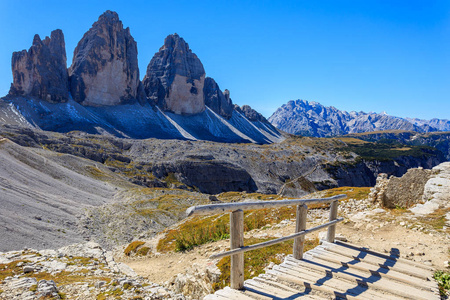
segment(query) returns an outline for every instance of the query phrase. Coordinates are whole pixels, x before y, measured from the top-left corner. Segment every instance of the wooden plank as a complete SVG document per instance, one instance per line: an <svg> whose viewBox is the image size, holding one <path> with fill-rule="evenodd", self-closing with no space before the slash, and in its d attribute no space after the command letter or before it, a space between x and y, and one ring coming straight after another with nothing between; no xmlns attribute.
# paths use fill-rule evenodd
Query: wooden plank
<svg viewBox="0 0 450 300"><path fill-rule="evenodd" d="M305 254L305 258L309 260L317 260L321 261L325 264L337 266L342 266L350 270L358 270L365 273L398 281L407 284L425 289L435 289L438 287L432 281L428 281L409 275L399 272L395 270L390 270L382 268L377 269L374 265L368 264L364 262L359 262L356 264L352 263L352 260L346 259L340 259L336 256L325 254L320 254L312 251Z"/></svg>
<svg viewBox="0 0 450 300"><path fill-rule="evenodd" d="M340 222L344 220L344 218L339 218L333 221L312 228L288 236L272 240L248 246L242 247L224 252L212 255L208 258L213 259L220 258L256 249L265 247L276 244L296 238L322 229L332 225Z"/></svg>
<svg viewBox="0 0 450 300"><path fill-rule="evenodd" d="M330 208L329 221L332 221L336 219L337 218L338 208L338 201L333 201L331 204ZM336 225L334 225L329 227L328 228L327 235L327 239L326 240L331 243L333 243L335 239Z"/></svg>
<svg viewBox="0 0 450 300"><path fill-rule="evenodd" d="M367 280L373 275L366 277L358 271L354 272L337 271L332 267L320 264L311 263L310 261L297 261L293 262L288 260L284 262L293 269L301 271L300 265L302 266L310 268L320 272L324 275L328 275L332 274L333 277L340 279L346 280L360 284L366 285L370 288L381 290L388 293L402 297L409 298L413 296L415 299L428 300L433 293L431 290L421 290L415 287L395 282L384 278L378 277L378 280L374 281Z"/></svg>
<svg viewBox="0 0 450 300"><path fill-rule="evenodd" d="M297 206L296 217L296 228L295 232L297 233L306 230L307 213L307 209L308 209L306 205L299 205ZM305 238L304 236L301 236L294 239L293 254L296 259L302 259L303 255L304 242Z"/></svg>
<svg viewBox="0 0 450 300"><path fill-rule="evenodd" d="M288 272L284 270L274 270L269 270L267 273L273 274L275 276L279 279L288 282L304 286L308 289L316 290L316 291L327 294L331 296L339 296L342 298L350 300L371 299L378 299L375 297L360 297L349 294L345 292L346 286L340 282L336 284L335 282L324 284L316 284L317 278L309 278L304 273L301 277L295 274L293 275ZM348 286L348 290L352 287Z"/></svg>
<svg viewBox="0 0 450 300"><path fill-rule="evenodd" d="M415 268L409 265L398 262L394 260L389 260L379 257L372 255L365 255L362 257L360 252L356 251L348 251L334 247L327 246L325 247L319 246L316 250L320 250L320 249L348 257L384 268L391 270L394 270L426 280L431 280L432 274L422 269ZM338 247L340 246L334 245Z"/></svg>
<svg viewBox="0 0 450 300"><path fill-rule="evenodd" d="M224 289L216 291L215 295L216 294L225 297L229 299L244 300L254 300L254 298L244 294L245 293L238 290L231 289L230 287L225 287Z"/></svg>
<svg viewBox="0 0 450 300"><path fill-rule="evenodd" d="M332 197L326 198L309 199L305 200L298 199L286 200L261 201L243 202L229 203L225 203L206 205L195 206L191 207L186 210L186 216L217 214L227 212L232 212L240 209L243 210L248 210L270 208L299 205L324 204L332 202L338 200L343 199L347 197L346 195L337 195Z"/></svg>
<svg viewBox="0 0 450 300"><path fill-rule="evenodd" d="M346 280L342 278L334 277L330 274L324 274L316 270L305 268L304 267L300 270L297 269L285 264L281 264L276 270L301 278L305 278L317 285L323 285L331 287L338 290L342 291L343 294L363 297L363 299L388 299L392 300L397 299L405 299L405 297L394 295L385 291L373 289L361 282Z"/></svg>
<svg viewBox="0 0 450 300"><path fill-rule="evenodd" d="M303 291L299 289L295 289L288 286L272 279L266 279L259 276L255 278L254 279L254 280L263 282L269 285L272 285L279 288L287 291L291 293L292 295L288 298L291 299L295 299L291 297L293 297L298 294L297 298L306 299L323 299L323 297L312 294L310 290L306 289L306 286Z"/></svg>
<svg viewBox="0 0 450 300"><path fill-rule="evenodd" d="M395 259L396 261L411 265L415 267L424 269L428 271L434 272L434 268L419 263L399 257L395 258L369 249L350 244L351 243L345 243L340 241L336 241L336 245L337 244L341 246L352 248L359 251L364 251L370 254L382 257L388 259Z"/></svg>
<svg viewBox="0 0 450 300"><path fill-rule="evenodd" d="M252 288L249 289L249 286L246 285L246 282L244 282L244 290L240 291L241 292L246 294L246 295L255 299L262 300L270 300L274 298L269 296L268 296L257 292L257 291Z"/></svg>
<svg viewBox="0 0 450 300"><path fill-rule="evenodd" d="M230 249L234 249L243 247L244 241L244 215L242 210L238 210L231 213L230 220ZM230 279L230 285L232 289L242 289L244 285L244 252L238 253L231 256Z"/></svg>
<svg viewBox="0 0 450 300"><path fill-rule="evenodd" d="M246 280L245 284L246 288L252 288L257 291L264 293L264 294L279 298L287 298L292 296L292 294L285 290L280 289L273 286L271 286L260 281L256 281L255 279L248 279L250 280Z"/></svg>
<svg viewBox="0 0 450 300"><path fill-rule="evenodd" d="M208 294L210 295L206 295L203 299L204 300L221 300L224 298L220 296L215 294Z"/></svg>

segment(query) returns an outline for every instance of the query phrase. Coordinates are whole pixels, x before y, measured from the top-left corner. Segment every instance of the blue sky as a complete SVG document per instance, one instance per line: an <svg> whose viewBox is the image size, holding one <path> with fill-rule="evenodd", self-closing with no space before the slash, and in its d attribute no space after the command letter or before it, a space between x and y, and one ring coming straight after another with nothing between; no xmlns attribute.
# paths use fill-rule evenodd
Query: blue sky
<svg viewBox="0 0 450 300"><path fill-rule="evenodd" d="M176 32L185 39L204 65L207 75L214 78L222 89L229 88L234 103L250 105L267 117L288 100L304 99L345 110L385 112L401 117L436 118L450 119L450 1L379 0L341 1L263 1L62 1L29 1L1 0L0 5L0 27L2 31L0 49L0 95L7 94L12 78L10 64L12 52L30 48L35 33L43 38L56 28L62 29L65 36L68 61L70 66L74 48L83 35L106 9L117 11L125 27L129 27L138 45L141 79L150 60L168 34Z"/></svg>

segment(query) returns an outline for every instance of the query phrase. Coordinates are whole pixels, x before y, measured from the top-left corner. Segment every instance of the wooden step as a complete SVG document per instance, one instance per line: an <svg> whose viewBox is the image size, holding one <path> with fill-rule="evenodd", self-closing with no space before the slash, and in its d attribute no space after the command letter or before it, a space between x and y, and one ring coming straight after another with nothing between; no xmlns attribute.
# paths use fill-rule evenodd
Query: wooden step
<svg viewBox="0 0 450 300"><path fill-rule="evenodd" d="M309 260L296 261L286 260L285 263L292 269L301 272L303 268L309 268L319 272L323 275L345 280L361 285L366 285L371 288L402 297L408 298L411 294L415 295L415 298L419 300L428 300L430 289L426 290L421 290L412 286L398 283L388 279L377 276L370 275L367 277L363 276L366 275L360 271L350 272L346 272L345 270L341 270Z"/></svg>

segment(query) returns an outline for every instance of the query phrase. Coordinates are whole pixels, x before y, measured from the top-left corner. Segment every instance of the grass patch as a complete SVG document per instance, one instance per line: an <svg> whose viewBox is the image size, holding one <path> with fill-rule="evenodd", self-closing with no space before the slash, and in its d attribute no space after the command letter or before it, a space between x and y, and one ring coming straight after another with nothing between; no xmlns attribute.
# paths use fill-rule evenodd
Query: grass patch
<svg viewBox="0 0 450 300"><path fill-rule="evenodd" d="M450 208L446 208L444 209L440 208L429 214L425 216L419 217L417 217L418 222L425 224L437 230L442 230L445 225L446 221L446 219L445 215L449 212L450 212Z"/></svg>
<svg viewBox="0 0 450 300"><path fill-rule="evenodd" d="M97 300L105 300L111 297L117 298L121 299L121 296L125 293L120 289L115 289L117 290L112 290L99 293L96 297Z"/></svg>
<svg viewBox="0 0 450 300"><path fill-rule="evenodd" d="M182 251L190 250L197 246L227 238L229 237L229 214L227 214L204 217L196 217L187 219L184 223L180 224L178 228L166 231L165 237L159 240L157 247L157 252ZM288 206L275 209L265 209L246 211L244 213L244 230L249 231L255 229L263 228L268 225L279 223L283 220L296 218L296 210L295 206ZM323 207L328 207L328 204L312 205L308 209Z"/></svg>
<svg viewBox="0 0 450 300"><path fill-rule="evenodd" d="M268 266L270 262L277 264L282 263L282 258L288 254L292 254L293 250L293 240L266 247L249 251L244 253L244 262L245 266L244 271L244 280L252 278L264 273L264 268ZM218 283L213 284L213 289L217 290L221 289L230 284L230 257L225 257L220 260L217 265L221 272L221 275ZM319 239L313 240L305 240L304 247L304 252L314 248L319 244ZM251 245L267 241L271 239L268 239L249 238L244 240L244 245Z"/></svg>
<svg viewBox="0 0 450 300"><path fill-rule="evenodd" d="M169 231L167 238L159 241L158 246L158 251L164 252L171 251L188 251L196 246L228 238L229 236L229 227L224 217L223 217L213 222L209 222L204 219L197 219L187 224L185 223L182 225L183 229Z"/></svg>
<svg viewBox="0 0 450 300"><path fill-rule="evenodd" d="M31 261L23 260L19 260L6 264L0 264L0 281L2 281L7 277L12 277L15 275L23 274L23 266L19 267L16 265L21 262L24 264L28 263Z"/></svg>
<svg viewBox="0 0 450 300"><path fill-rule="evenodd" d="M141 256L146 256L150 250L150 248L148 247L142 247L137 251L136 255Z"/></svg>
<svg viewBox="0 0 450 300"><path fill-rule="evenodd" d="M368 198L368 193L369 195L371 187L337 187L339 188L335 188L322 191L324 199L325 198L326 198L342 194L346 194L348 199L363 200Z"/></svg>
<svg viewBox="0 0 450 300"><path fill-rule="evenodd" d="M435 272L433 276L434 278L438 283L440 295L444 300L450 290L450 273L440 270L439 270Z"/></svg>
<svg viewBox="0 0 450 300"><path fill-rule="evenodd" d="M357 160L369 160L390 161L402 156L423 157L427 157L435 155L438 153L436 149L432 147L424 146L410 146L406 147L402 144L391 144L376 142L369 142L367 143L348 143L347 146L342 148L343 151L353 152L359 155Z"/></svg>
<svg viewBox="0 0 450 300"><path fill-rule="evenodd" d="M134 241L128 245L124 251L124 253L125 255L129 256L133 253L136 253L138 248L144 245L145 243L146 242L138 241Z"/></svg>

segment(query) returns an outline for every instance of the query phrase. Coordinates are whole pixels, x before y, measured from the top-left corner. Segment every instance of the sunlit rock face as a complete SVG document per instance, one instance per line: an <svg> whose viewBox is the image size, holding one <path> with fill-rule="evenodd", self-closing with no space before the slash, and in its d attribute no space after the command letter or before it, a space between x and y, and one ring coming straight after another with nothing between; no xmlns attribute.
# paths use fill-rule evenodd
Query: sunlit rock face
<svg viewBox="0 0 450 300"><path fill-rule="evenodd" d="M164 44L154 56L148 65L146 74L143 81L145 92L149 101L159 106L162 110L172 112L178 114L195 114L203 112L205 108L204 92L205 72L202 64L198 58L191 50L186 42L177 33L166 37Z"/></svg>
<svg viewBox="0 0 450 300"><path fill-rule="evenodd" d="M63 32L59 29L52 32L50 37L47 37L42 41L37 33L34 37L33 43L29 50L24 50L13 53L11 62L13 77L13 82L10 90L9 95L14 96L34 97L51 102L62 102L67 101L69 95L68 88L68 80L65 45Z"/></svg>
<svg viewBox="0 0 450 300"><path fill-rule="evenodd" d="M137 45L130 33L129 27L125 29L116 12L106 11L99 18L85 34L78 44L74 51L74 57L72 65L69 69L70 83L70 90L74 100L88 106L103 106L123 104L129 102L138 98L139 74L137 55Z"/></svg>

